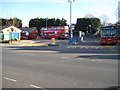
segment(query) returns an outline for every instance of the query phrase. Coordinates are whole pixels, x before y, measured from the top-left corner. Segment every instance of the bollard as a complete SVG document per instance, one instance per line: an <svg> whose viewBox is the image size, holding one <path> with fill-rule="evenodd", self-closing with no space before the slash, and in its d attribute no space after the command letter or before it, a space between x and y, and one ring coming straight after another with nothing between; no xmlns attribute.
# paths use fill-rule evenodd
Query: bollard
<svg viewBox="0 0 120 90"><path fill-rule="evenodd" d="M52 44L55 44L56 43L55 38L52 38Z"/></svg>
<svg viewBox="0 0 120 90"><path fill-rule="evenodd" d="M50 39L52 40L52 43L49 43L48 46L58 46L60 45L56 44L55 38Z"/></svg>

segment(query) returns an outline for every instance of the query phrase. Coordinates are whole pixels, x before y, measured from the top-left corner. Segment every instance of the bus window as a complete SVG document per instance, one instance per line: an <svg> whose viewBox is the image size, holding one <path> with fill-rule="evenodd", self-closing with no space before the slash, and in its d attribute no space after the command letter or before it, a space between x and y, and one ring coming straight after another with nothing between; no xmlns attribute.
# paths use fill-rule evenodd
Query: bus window
<svg viewBox="0 0 120 90"><path fill-rule="evenodd" d="M64 29L64 27L61 27L61 29Z"/></svg>
<svg viewBox="0 0 120 90"><path fill-rule="evenodd" d="M62 29L59 27L55 28L58 29Z"/></svg>
<svg viewBox="0 0 120 90"><path fill-rule="evenodd" d="M117 35L116 34L116 30L101 30L101 37L106 38L116 37Z"/></svg>

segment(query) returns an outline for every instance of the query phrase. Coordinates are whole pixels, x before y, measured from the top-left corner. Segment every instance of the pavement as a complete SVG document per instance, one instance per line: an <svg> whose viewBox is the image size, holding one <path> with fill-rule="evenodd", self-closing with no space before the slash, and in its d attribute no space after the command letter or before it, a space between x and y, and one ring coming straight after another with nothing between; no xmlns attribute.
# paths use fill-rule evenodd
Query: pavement
<svg viewBox="0 0 120 90"><path fill-rule="evenodd" d="M46 40L48 41L44 40L46 41L42 40L21 40L19 41L13 41L10 43L2 43L2 41L0 41L0 46L29 46L33 45L31 46L35 45L33 46L38 45L36 46L40 45L44 45L50 42L51 41Z"/></svg>
<svg viewBox="0 0 120 90"><path fill-rule="evenodd" d="M88 47L92 47L90 46L95 47L101 47L100 43L99 42L99 36L87 36L83 38L85 39L84 40L82 43L81 41L77 44L69 44L69 40L56 40L56 44L60 46L66 46L75 47L79 47L83 48L87 46ZM13 41L10 43L0 43L0 46L48 46L48 44L52 43L52 40L41 39L39 38L40 39L28 40L23 40L17 41ZM110 46L101 46L104 47L112 47ZM0 42L2 42L1 40Z"/></svg>

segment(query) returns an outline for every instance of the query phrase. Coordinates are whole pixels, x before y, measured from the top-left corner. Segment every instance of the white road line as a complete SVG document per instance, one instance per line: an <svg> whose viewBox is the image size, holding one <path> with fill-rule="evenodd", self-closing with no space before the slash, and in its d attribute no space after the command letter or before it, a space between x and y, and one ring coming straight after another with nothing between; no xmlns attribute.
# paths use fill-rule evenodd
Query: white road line
<svg viewBox="0 0 120 90"><path fill-rule="evenodd" d="M90 60L93 61L97 61L94 59Z"/></svg>
<svg viewBox="0 0 120 90"><path fill-rule="evenodd" d="M93 59L90 61L100 61L102 60L97 60Z"/></svg>
<svg viewBox="0 0 120 90"><path fill-rule="evenodd" d="M41 88L41 89L43 88L35 85L30 85L31 87L36 88Z"/></svg>
<svg viewBox="0 0 120 90"><path fill-rule="evenodd" d="M6 77L3 78L5 79L13 82L17 82L17 80Z"/></svg>
<svg viewBox="0 0 120 90"><path fill-rule="evenodd" d="M68 57L61 57L62 59L66 58L70 58Z"/></svg>

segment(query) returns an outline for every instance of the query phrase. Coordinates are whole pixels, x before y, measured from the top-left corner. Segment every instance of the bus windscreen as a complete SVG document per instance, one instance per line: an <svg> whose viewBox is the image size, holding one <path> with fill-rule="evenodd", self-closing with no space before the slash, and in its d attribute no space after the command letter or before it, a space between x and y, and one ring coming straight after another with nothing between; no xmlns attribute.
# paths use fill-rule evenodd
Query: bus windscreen
<svg viewBox="0 0 120 90"><path fill-rule="evenodd" d="M109 30L105 29L107 30L101 30L101 37L104 38L113 38L117 37L116 32L116 30L114 29Z"/></svg>

